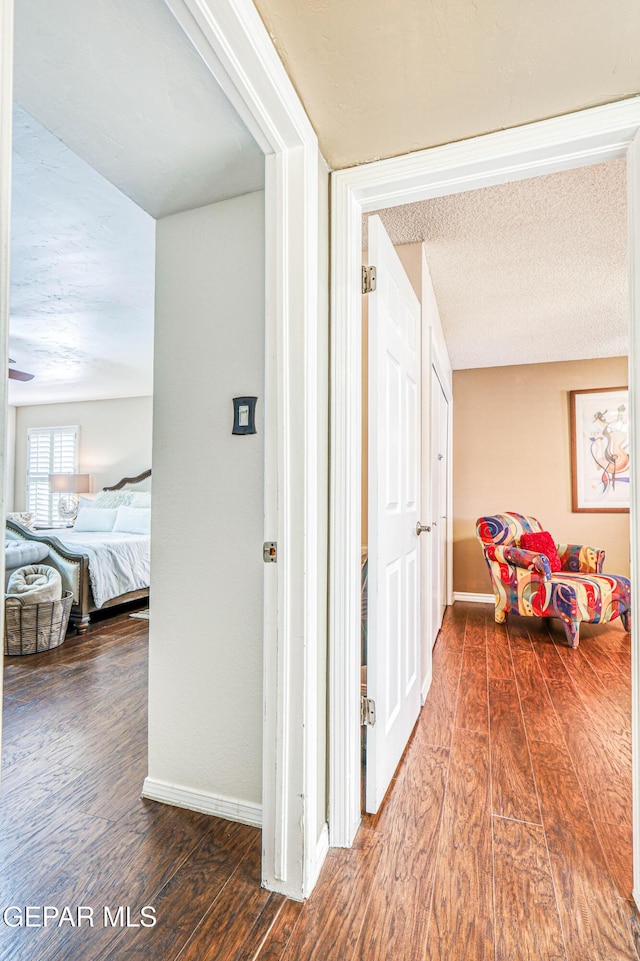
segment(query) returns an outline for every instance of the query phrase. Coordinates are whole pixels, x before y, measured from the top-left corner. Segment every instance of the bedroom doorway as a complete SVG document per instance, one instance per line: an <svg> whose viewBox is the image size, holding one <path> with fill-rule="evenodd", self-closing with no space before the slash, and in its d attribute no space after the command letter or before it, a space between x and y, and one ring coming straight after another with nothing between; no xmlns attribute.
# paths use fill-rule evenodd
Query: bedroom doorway
<svg viewBox="0 0 640 961"><path fill-rule="evenodd" d="M103 490L151 468L153 451L161 450L154 471L154 519L164 486L187 468L190 483L208 488L209 498L197 526L212 536L226 523L235 526L236 585L243 581L245 652L238 643L227 648L248 666L246 699L253 707L251 720L244 716L245 747L253 752L246 816L256 823L262 783L262 680L264 597L262 562L250 564L254 543L264 537L265 441L265 154L163 0L144 0L122 11L119 2L97 0L91 17L82 3L70 3L62 13L39 1L15 0L10 352L29 379L10 379L10 436L6 448L9 509L32 516L40 540L48 528L89 560L75 566L50 542L48 560L62 571L63 587L73 590L72 619L85 631L90 616L101 616L111 603L150 587L149 556L146 552L144 585L132 554L99 567L97 534L123 533L119 515L128 509L129 491ZM254 434L231 435L227 408L238 393L258 396ZM176 617L198 645L198 614L176 601L173 589L170 611L155 618L158 625ZM230 612L233 594L227 587L226 596L215 599L220 638L241 632ZM155 546L172 535L156 523L153 568L161 599L168 552ZM207 399L215 413L204 443L197 415L205 382ZM68 498L83 497L75 516L62 514L61 482L69 487ZM156 677L159 657L151 620L151 674ZM114 531L106 531L107 515L116 510ZM148 766L158 765L158 753L150 750ZM182 404L183 408L179 425L170 417ZM225 320L211 326L211 309ZM181 522L181 536L189 537L188 520ZM135 574L136 583L125 584L125 571ZM234 569L228 554L222 566ZM244 284L247 269L255 282ZM111 68L117 49L119 68Z"/></svg>
<svg viewBox="0 0 640 961"><path fill-rule="evenodd" d="M327 848L324 759L318 756L315 731L324 727L325 698L313 678L323 655L320 645L324 599L326 482L326 441L318 412L326 408L326 386L322 373L327 356L326 297L327 250L318 247L318 237L326 237L328 173L319 157L317 140L255 9L217 2L215 24L208 3L174 1L170 9L186 38L192 56L207 67L260 148L266 166L263 234L267 248L260 267L267 272L262 312L268 349L263 389L257 388L259 416L264 417L265 489L260 493L265 525L258 540L278 541L278 564L264 567L261 548L248 562L261 581L265 609L258 642L264 645L264 658L256 672L264 682L263 695L254 706L260 718L264 771L262 788L263 884L297 899L311 890ZM5 267L8 241L12 2L3 3L1 115L3 161L0 178L2 251ZM199 380L179 343L174 358L186 365L184 382L169 370L176 393L175 404L168 400L161 413L176 411L185 398L179 385L200 383L200 395L193 409L207 418L212 411L208 369ZM230 428L226 403L214 412L225 438ZM187 690L189 709L216 706L209 689L197 705ZM170 516L176 501L173 487L156 516ZM164 543L169 558L171 533L160 527L154 543ZM299 515L300 477L306 477L305 514ZM224 304L219 316L235 317L238 306L232 301ZM221 800L234 817L236 803L222 787ZM243 379L229 396L245 395L253 388ZM288 744L305 744L304 756L290 756ZM86 12L80 3L71 36L75 34ZM296 418L276 418L277 410L297 410ZM179 303L173 316L184 324L184 304ZM216 355L199 349L193 355L199 361ZM8 292L4 285L0 297L5 318ZM204 131L218 128L209 119L199 126ZM198 661L191 676L202 676L204 666ZM162 719L151 710L152 732ZM306 638L303 647L291 643L291 636ZM178 674L174 671L170 683L180 688ZM236 708L249 702L242 696L234 701ZM287 605L279 602L286 582ZM198 442L208 450L209 433ZM140 52L135 30L129 38ZM235 449L249 451L250 440ZM156 496L160 474L154 470ZM158 679L152 671L152 691ZM183 796L169 803L184 803Z"/></svg>

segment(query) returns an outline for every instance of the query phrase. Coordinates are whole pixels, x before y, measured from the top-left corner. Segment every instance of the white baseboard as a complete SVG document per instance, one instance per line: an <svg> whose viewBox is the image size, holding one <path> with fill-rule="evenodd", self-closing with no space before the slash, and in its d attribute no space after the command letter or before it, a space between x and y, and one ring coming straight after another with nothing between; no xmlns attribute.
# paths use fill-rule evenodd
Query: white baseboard
<svg viewBox="0 0 640 961"><path fill-rule="evenodd" d="M493 605L495 604L495 598L493 594L474 593L464 592L454 592L453 597L454 603L457 601L463 602L482 603L489 603Z"/></svg>
<svg viewBox="0 0 640 961"><path fill-rule="evenodd" d="M258 827L262 827L262 810L261 805L203 791L195 790L148 777L146 777L143 785L142 796L148 799L175 806L197 811L222 818L247 824Z"/></svg>
<svg viewBox="0 0 640 961"><path fill-rule="evenodd" d="M426 698L432 682L432 672L430 671L425 678L422 685L421 692L421 705L424 705Z"/></svg>

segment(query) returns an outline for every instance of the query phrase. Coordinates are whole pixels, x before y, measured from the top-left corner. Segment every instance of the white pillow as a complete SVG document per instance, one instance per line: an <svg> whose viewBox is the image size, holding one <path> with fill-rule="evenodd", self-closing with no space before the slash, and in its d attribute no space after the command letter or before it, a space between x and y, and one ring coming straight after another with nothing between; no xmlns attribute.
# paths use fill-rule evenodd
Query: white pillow
<svg viewBox="0 0 640 961"><path fill-rule="evenodd" d="M128 503L128 506L139 508L151 508L151 494L150 490L145 492L131 492L131 499Z"/></svg>
<svg viewBox="0 0 640 961"><path fill-rule="evenodd" d="M94 506L104 508L117 508L121 506L130 504L132 495L130 491L119 490L115 491L103 490L96 494L94 501Z"/></svg>
<svg viewBox="0 0 640 961"><path fill-rule="evenodd" d="M74 530L82 532L109 532L113 530L118 511L116 508L106 508L84 507L79 510L76 521L74 525Z"/></svg>
<svg viewBox="0 0 640 961"><path fill-rule="evenodd" d="M151 511L147 508L140 508L125 506L121 506L117 511L117 515L113 530L115 532L138 534L150 534L150 529Z"/></svg>

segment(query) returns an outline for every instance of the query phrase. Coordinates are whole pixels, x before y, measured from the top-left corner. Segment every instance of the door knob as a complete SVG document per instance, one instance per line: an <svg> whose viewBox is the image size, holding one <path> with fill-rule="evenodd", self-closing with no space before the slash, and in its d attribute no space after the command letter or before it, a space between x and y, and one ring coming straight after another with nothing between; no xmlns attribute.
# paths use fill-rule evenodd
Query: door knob
<svg viewBox="0 0 640 961"><path fill-rule="evenodd" d="M419 521L416 525L416 534L419 536L422 532L431 532L431 526L427 525L422 525Z"/></svg>

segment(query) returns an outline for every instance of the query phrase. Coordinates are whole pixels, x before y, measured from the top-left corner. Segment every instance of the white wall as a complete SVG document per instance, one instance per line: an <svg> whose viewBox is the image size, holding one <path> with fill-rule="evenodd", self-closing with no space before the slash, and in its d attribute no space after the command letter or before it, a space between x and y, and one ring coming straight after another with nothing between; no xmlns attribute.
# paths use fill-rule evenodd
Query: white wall
<svg viewBox="0 0 640 961"><path fill-rule="evenodd" d="M16 423L17 407L8 404L7 413L6 442L5 458L6 456L4 499L5 509L8 513L14 510L14 488L15 466L16 440Z"/></svg>
<svg viewBox="0 0 640 961"><path fill-rule="evenodd" d="M264 448L264 192L258 192L158 220L157 227L154 432L154 491L150 641L149 768L144 793L213 812L225 798L239 805L224 810L233 817L261 804L262 755ZM257 435L232 436L232 397L257 394Z"/></svg>
<svg viewBox="0 0 640 961"><path fill-rule="evenodd" d="M115 483L124 476L135 476L152 465L152 397L134 397L118 399L17 407L15 442L15 487L14 510L25 510L27 429L31 428L79 425L79 471L91 474L93 492Z"/></svg>

